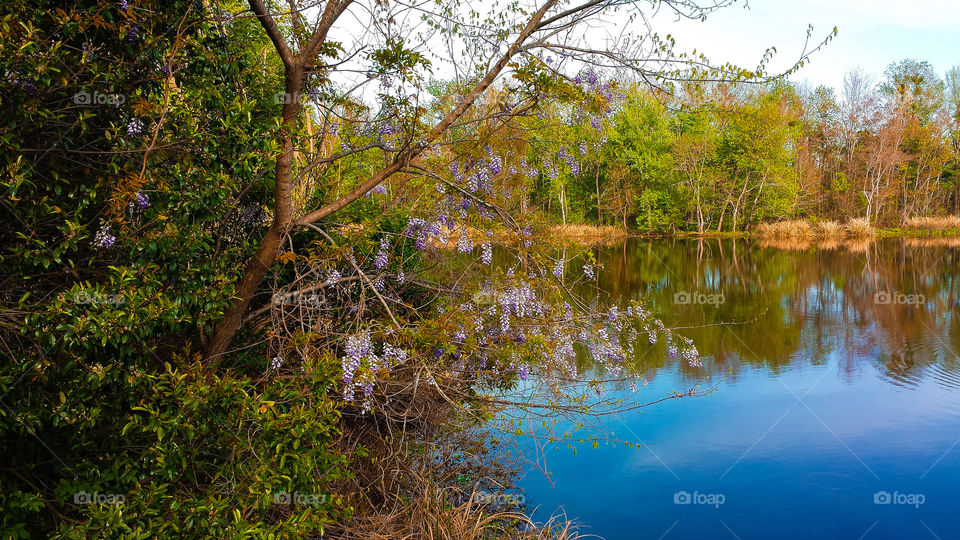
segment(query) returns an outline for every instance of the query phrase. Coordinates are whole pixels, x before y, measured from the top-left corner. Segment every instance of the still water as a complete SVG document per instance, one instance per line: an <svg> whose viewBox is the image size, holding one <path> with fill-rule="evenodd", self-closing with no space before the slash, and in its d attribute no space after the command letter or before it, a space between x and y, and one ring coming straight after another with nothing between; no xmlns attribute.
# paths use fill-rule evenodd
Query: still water
<svg viewBox="0 0 960 540"><path fill-rule="evenodd" d="M549 480L536 468L521 474L519 485L539 521L560 510L582 525L579 531L608 538L859 539L960 538L960 286L958 282L960 242L949 240L888 239L847 245L767 244L750 240L636 240L597 249L599 295L619 302L640 298L669 326L682 328L704 356L702 369L669 358L657 347L638 353L634 367L649 383L637 393L643 401L652 401L680 389L718 387L707 396L674 400L602 420L602 433L644 444L638 449L619 445L579 446L576 456L565 444L545 448ZM532 443L521 438L520 444L533 454Z"/></svg>

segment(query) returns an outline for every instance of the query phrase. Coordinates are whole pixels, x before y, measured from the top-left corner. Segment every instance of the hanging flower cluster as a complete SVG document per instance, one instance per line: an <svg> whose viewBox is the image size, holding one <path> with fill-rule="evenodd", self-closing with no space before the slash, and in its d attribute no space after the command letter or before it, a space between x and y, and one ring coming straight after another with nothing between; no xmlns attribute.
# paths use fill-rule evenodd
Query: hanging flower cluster
<svg viewBox="0 0 960 540"><path fill-rule="evenodd" d="M388 371L408 358L408 354L404 350L384 342L379 356L376 353L368 331L349 337L341 361L343 372L342 381L344 385L343 396L345 401L353 401L357 389L362 389L365 400L371 399L378 371L384 370Z"/></svg>
<svg viewBox="0 0 960 540"><path fill-rule="evenodd" d="M93 245L95 248L104 250L109 249L116 243L116 237L111 234L111 226L107 224L102 226L100 230L97 232L93 241Z"/></svg>
<svg viewBox="0 0 960 540"><path fill-rule="evenodd" d="M383 237L380 242L379 248L374 261L374 266L378 271L382 271L389 263L390 245L388 237Z"/></svg>

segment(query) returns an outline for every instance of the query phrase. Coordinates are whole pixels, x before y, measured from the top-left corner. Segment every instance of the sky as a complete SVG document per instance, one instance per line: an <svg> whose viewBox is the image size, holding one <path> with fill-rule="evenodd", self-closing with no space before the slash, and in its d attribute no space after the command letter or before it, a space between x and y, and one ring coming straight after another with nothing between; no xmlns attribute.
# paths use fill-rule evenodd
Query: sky
<svg viewBox="0 0 960 540"><path fill-rule="evenodd" d="M929 61L941 78L950 67L960 65L960 0L750 0L747 10L741 2L710 15L705 22L686 20L676 21L666 13L660 13L652 21L657 32L663 35L671 32L679 49L704 51L713 62L731 61L746 67L755 67L767 47L775 46L778 52L770 66L781 70L793 64L803 49L808 23L814 26L812 42L817 42L837 27L837 37L812 57L811 61L792 77L793 81L833 87L841 93L844 73L858 66L879 80L890 63L906 58Z"/></svg>

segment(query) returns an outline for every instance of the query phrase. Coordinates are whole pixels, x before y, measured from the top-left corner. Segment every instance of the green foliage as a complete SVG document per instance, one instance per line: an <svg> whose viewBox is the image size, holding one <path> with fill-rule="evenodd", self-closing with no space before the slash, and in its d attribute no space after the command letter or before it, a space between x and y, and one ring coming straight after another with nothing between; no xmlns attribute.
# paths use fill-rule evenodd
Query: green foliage
<svg viewBox="0 0 960 540"><path fill-rule="evenodd" d="M334 487L348 476L348 456L332 447L340 436L337 404L325 396L340 368L328 357L305 366L305 375L292 382L261 384L262 361L256 371L212 374L187 353L174 357L174 348L198 339L229 304L235 282L260 233L262 219L244 220L243 209L271 203L275 129L277 70L260 52L268 44L257 21L241 17L224 27L205 19L201 3L134 1L126 11L116 2L87 2L67 9L57 2L14 2L0 23L3 130L0 140L4 205L2 272L10 285L6 313L23 331L5 330L5 340L18 345L21 355L0 369L0 448L5 470L0 495L0 537L303 537L350 515L350 501ZM272 496L282 492L318 495L309 506L276 505ZM81 493L102 494L107 504L83 504ZM101 243L97 233L114 237L114 242Z"/></svg>

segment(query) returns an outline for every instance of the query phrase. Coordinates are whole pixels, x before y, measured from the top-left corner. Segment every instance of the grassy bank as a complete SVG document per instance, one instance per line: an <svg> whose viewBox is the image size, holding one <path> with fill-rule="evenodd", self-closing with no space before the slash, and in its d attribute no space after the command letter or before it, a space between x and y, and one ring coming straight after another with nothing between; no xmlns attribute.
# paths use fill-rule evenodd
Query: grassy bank
<svg viewBox="0 0 960 540"><path fill-rule="evenodd" d="M757 236L768 239L838 239L901 236L937 236L941 237L960 236L960 216L926 216L907 218L901 227L887 228L876 228L864 218L852 219L843 224L836 221L785 220L760 224L754 231Z"/></svg>

